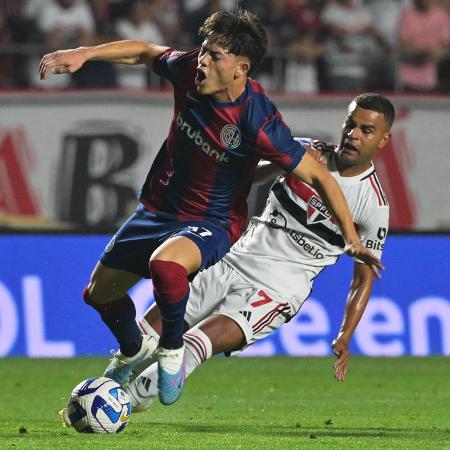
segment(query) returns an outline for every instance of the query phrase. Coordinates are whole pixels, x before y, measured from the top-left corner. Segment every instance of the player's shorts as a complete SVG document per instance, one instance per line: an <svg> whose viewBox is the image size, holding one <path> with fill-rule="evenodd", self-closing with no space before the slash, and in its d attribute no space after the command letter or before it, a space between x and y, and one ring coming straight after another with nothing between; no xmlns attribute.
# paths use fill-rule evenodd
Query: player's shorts
<svg viewBox="0 0 450 450"><path fill-rule="evenodd" d="M200 250L202 259L200 269L202 270L216 263L229 251L230 245L229 237L225 228L215 221L207 219L199 220L176 221L162 217L145 209L143 205L139 205L136 210L111 239L100 258L101 263L110 268L125 270L136 274L144 278L150 278L149 267L149 260L154 251L164 242L170 238L177 236L185 236L194 242Z"/></svg>
<svg viewBox="0 0 450 450"><path fill-rule="evenodd" d="M190 328L196 325L211 315L218 314L228 316L239 325L244 334L247 346L267 336L289 320L295 315L303 302L308 296L310 292L309 283L305 283L303 299L295 305L280 294L259 285L253 281L248 281L223 260L196 277L190 286L190 293L185 316L185 320Z"/></svg>

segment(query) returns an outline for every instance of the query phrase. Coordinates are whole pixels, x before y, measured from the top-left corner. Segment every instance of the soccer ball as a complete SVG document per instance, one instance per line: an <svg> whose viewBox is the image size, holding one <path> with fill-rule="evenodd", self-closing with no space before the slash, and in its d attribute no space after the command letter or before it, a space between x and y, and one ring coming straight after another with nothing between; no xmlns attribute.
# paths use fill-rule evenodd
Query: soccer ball
<svg viewBox="0 0 450 450"><path fill-rule="evenodd" d="M93 377L85 380L78 384L73 390L70 397L67 408L61 411L61 416L66 425L74 427L78 432L87 433L116 433L122 431L127 424L131 413L131 403L128 394L124 391L120 385L110 378L102 377Z"/></svg>

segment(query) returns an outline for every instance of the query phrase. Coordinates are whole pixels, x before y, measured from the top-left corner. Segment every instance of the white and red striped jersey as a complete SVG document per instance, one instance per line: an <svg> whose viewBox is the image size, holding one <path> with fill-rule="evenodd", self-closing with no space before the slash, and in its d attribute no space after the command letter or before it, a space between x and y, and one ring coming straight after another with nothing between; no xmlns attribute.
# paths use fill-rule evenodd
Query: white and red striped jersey
<svg viewBox="0 0 450 450"><path fill-rule="evenodd" d="M295 303L302 303L309 294L313 280L324 267L335 263L337 259L344 251L345 244L341 233L333 218L318 193L312 188L291 175L286 175L275 182L271 189L266 207L261 216L252 219L246 232L234 246L224 260L244 277L293 299ZM380 258L388 230L389 214L389 206L373 166L363 173L353 177L342 177L336 169L334 152L327 156L328 169L341 187L346 199L362 243Z"/></svg>

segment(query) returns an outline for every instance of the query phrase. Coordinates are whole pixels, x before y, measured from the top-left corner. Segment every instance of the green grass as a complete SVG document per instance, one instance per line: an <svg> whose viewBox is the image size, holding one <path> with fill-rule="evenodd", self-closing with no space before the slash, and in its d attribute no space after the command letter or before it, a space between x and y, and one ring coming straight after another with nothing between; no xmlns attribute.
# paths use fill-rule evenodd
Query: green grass
<svg viewBox="0 0 450 450"><path fill-rule="evenodd" d="M176 404L168 407L157 404L148 412L134 415L123 433L115 435L83 435L61 426L57 411L64 406L71 389L82 379L102 372L106 359L86 358L82 359L60 360L0 359L0 377L2 384L0 415L0 448L85 449L273 449L433 449L450 448L450 362L448 358L354 358L350 364L348 380L339 384L332 377L332 358L272 358L260 359L214 358L201 368L188 380L184 394Z"/></svg>

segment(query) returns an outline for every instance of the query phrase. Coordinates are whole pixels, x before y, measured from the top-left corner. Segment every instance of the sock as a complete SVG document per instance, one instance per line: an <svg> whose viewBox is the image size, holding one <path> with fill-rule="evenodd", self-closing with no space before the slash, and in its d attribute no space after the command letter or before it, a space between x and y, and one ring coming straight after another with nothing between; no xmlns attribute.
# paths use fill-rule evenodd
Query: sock
<svg viewBox="0 0 450 450"><path fill-rule="evenodd" d="M208 336L199 328L194 328L187 331L184 335L184 342L186 346L186 376L193 372L200 364L204 362L212 356L212 344Z"/></svg>
<svg viewBox="0 0 450 450"><path fill-rule="evenodd" d="M103 304L93 302L87 288L84 289L83 296L85 303L91 306L99 313L101 318L118 341L121 353L125 356L129 357L135 355L140 350L142 341L142 335L135 321L136 313L135 305L128 295L108 303Z"/></svg>
<svg viewBox="0 0 450 450"><path fill-rule="evenodd" d="M158 260L151 261L149 265L153 283L155 298L161 313L162 327L162 334L160 340L160 346L166 349L176 349L182 347L183 343L184 320L184 316L189 295L189 290L188 273L184 267L177 263L169 261L163 261Z"/></svg>
<svg viewBox="0 0 450 450"><path fill-rule="evenodd" d="M186 366L186 378L201 364L212 356L212 344L209 338L200 328L195 328L184 334L184 342L186 346L185 354ZM158 364L154 363L143 371L128 387L127 391L130 395L133 407L150 397L156 397L158 394L157 384L158 376Z"/></svg>
<svg viewBox="0 0 450 450"><path fill-rule="evenodd" d="M138 320L138 325L142 333L146 335L153 336L156 340L158 343L160 339L160 336L156 331L146 320L144 316L143 316Z"/></svg>

